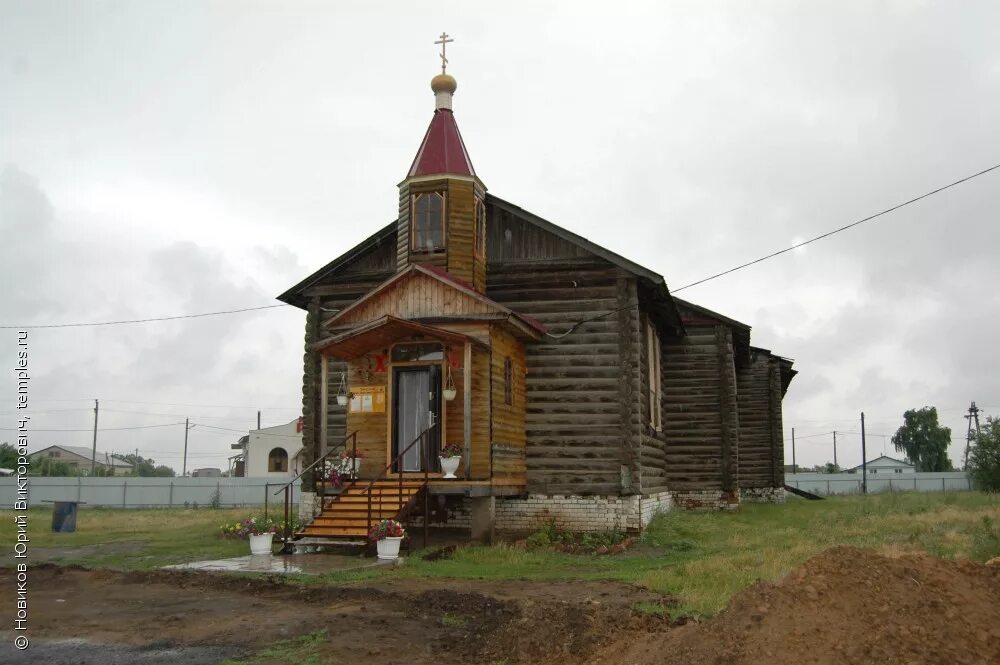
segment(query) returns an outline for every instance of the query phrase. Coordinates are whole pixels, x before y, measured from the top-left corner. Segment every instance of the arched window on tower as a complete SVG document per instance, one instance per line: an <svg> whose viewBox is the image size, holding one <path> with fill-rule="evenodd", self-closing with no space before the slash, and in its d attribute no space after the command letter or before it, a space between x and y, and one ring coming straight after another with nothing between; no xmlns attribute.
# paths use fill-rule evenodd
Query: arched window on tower
<svg viewBox="0 0 1000 665"><path fill-rule="evenodd" d="M445 249L445 198L443 193L437 192L427 192L414 195L411 216L411 246L414 251L427 252L439 251Z"/></svg>
<svg viewBox="0 0 1000 665"><path fill-rule="evenodd" d="M271 450L268 455L268 472L288 472L288 455L284 448L277 447Z"/></svg>

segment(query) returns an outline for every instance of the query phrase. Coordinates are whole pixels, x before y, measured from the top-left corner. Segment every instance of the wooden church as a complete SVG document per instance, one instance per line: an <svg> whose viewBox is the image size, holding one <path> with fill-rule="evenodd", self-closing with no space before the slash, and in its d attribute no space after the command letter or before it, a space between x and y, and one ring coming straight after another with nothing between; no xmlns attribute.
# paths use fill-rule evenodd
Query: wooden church
<svg viewBox="0 0 1000 665"><path fill-rule="evenodd" d="M348 539L362 536L374 519L399 516L413 523L468 527L476 539L500 532L527 532L551 520L574 530L641 529L658 511L679 508L732 508L742 500L784 500L782 399L795 372L790 361L751 344L750 326L672 296L662 276L488 192L467 151L451 108L457 83L443 68L430 84L436 101L433 117L399 190L399 217L278 297L307 311L303 376L303 466L313 465L302 478L305 536ZM354 456L360 469L335 489L326 472L336 458ZM445 446L462 457L455 478L444 478L440 457Z"/></svg>

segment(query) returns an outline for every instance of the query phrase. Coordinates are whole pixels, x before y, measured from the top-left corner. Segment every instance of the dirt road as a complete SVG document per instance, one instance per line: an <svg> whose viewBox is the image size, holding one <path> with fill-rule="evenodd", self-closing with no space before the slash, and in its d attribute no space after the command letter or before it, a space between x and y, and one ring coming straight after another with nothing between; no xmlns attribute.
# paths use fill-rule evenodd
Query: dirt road
<svg viewBox="0 0 1000 665"><path fill-rule="evenodd" d="M327 663L486 664L735 665L829 665L942 664L994 665L1000 662L1000 567L923 556L887 557L851 548L835 548L811 560L775 584L759 584L736 596L728 609L711 621L670 627L670 622L632 612L634 602L669 603L669 599L633 587L614 583L476 582L444 580L400 580L375 586L309 587L289 585L280 580L185 572L125 573L49 567L31 570L31 649L16 653L9 630L0 645L0 663L193 663L206 665L285 643L291 638L327 633L309 646ZM12 574L0 572L0 593L14 597ZM300 662L287 653L255 663Z"/></svg>

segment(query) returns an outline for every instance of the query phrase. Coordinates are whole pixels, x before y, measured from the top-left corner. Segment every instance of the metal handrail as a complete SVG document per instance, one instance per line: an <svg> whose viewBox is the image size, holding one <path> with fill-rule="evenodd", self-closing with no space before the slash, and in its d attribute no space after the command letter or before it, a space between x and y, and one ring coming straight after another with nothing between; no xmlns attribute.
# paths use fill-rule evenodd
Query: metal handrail
<svg viewBox="0 0 1000 665"><path fill-rule="evenodd" d="M294 483L319 463L324 461L332 454L341 449L341 446L336 446L327 451L327 452L305 468L277 491L272 494L276 495L283 490L284 494L284 523L283 533L284 551L288 552L290 537L290 513L291 489ZM345 437L342 447L346 450L348 440L352 440L352 457L356 460L357 444L357 430ZM321 478L321 502L325 500L325 478Z"/></svg>
<svg viewBox="0 0 1000 665"><path fill-rule="evenodd" d="M368 496L367 507L367 528L370 532L372 525L372 489L378 481L385 478L394 465L401 462L402 457L419 442L425 439L431 431L438 427L438 423L433 423L420 433L412 442L396 455L376 477L368 485L362 492ZM424 485L422 490L424 498L423 539L426 548L428 534L428 514L429 510L427 484L429 480L429 472L428 447L423 447L423 467ZM398 500L402 501L403 477L403 471L401 467L397 473L398 483ZM379 492L380 500L382 492L380 487Z"/></svg>
<svg viewBox="0 0 1000 665"><path fill-rule="evenodd" d="M292 484L306 473L315 467L319 463L341 448L341 446L330 448L327 452L305 468L297 475L289 481L277 491L271 494L276 495ZM352 457L356 458L357 442L357 430L347 435L344 440L342 447L346 449L346 444L349 439L353 440Z"/></svg>

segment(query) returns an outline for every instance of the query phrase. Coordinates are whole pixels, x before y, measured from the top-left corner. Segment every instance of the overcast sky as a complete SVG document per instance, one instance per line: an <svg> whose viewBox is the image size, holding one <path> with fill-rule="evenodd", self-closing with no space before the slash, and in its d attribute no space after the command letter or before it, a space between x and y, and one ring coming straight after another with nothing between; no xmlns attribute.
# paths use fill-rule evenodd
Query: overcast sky
<svg viewBox="0 0 1000 665"><path fill-rule="evenodd" d="M453 36L449 70L459 82L454 109L473 162L490 191L662 274L674 288L839 226L1000 162L1000 5L994 2L654 3L510 2L486 7L457 3L0 1L0 275L0 324L106 321L260 306L394 218L401 181L433 112L429 80L438 70L436 36L445 29ZM799 373L785 399L785 437L857 431L860 410L868 417L871 458L880 453L907 408L936 405L953 433L952 459L961 458L969 401L1000 415L998 248L1000 244L1000 170L843 234L678 294L753 326L753 343L794 359ZM31 331L33 429L90 429L94 398L101 398L101 428L193 422L188 468L226 465L230 445L263 413L264 426L290 421L300 411L303 314L286 307L247 314L166 323ZM139 452L180 470L184 426L100 432L99 450ZM832 460L829 434L799 440L800 465ZM90 446L89 431L34 433L32 449L55 443ZM860 463L859 436L842 434L839 459L843 466ZM0 353L13 364L16 333L5 329ZM4 428L13 428L14 388L8 383L9 407L0 408Z"/></svg>

